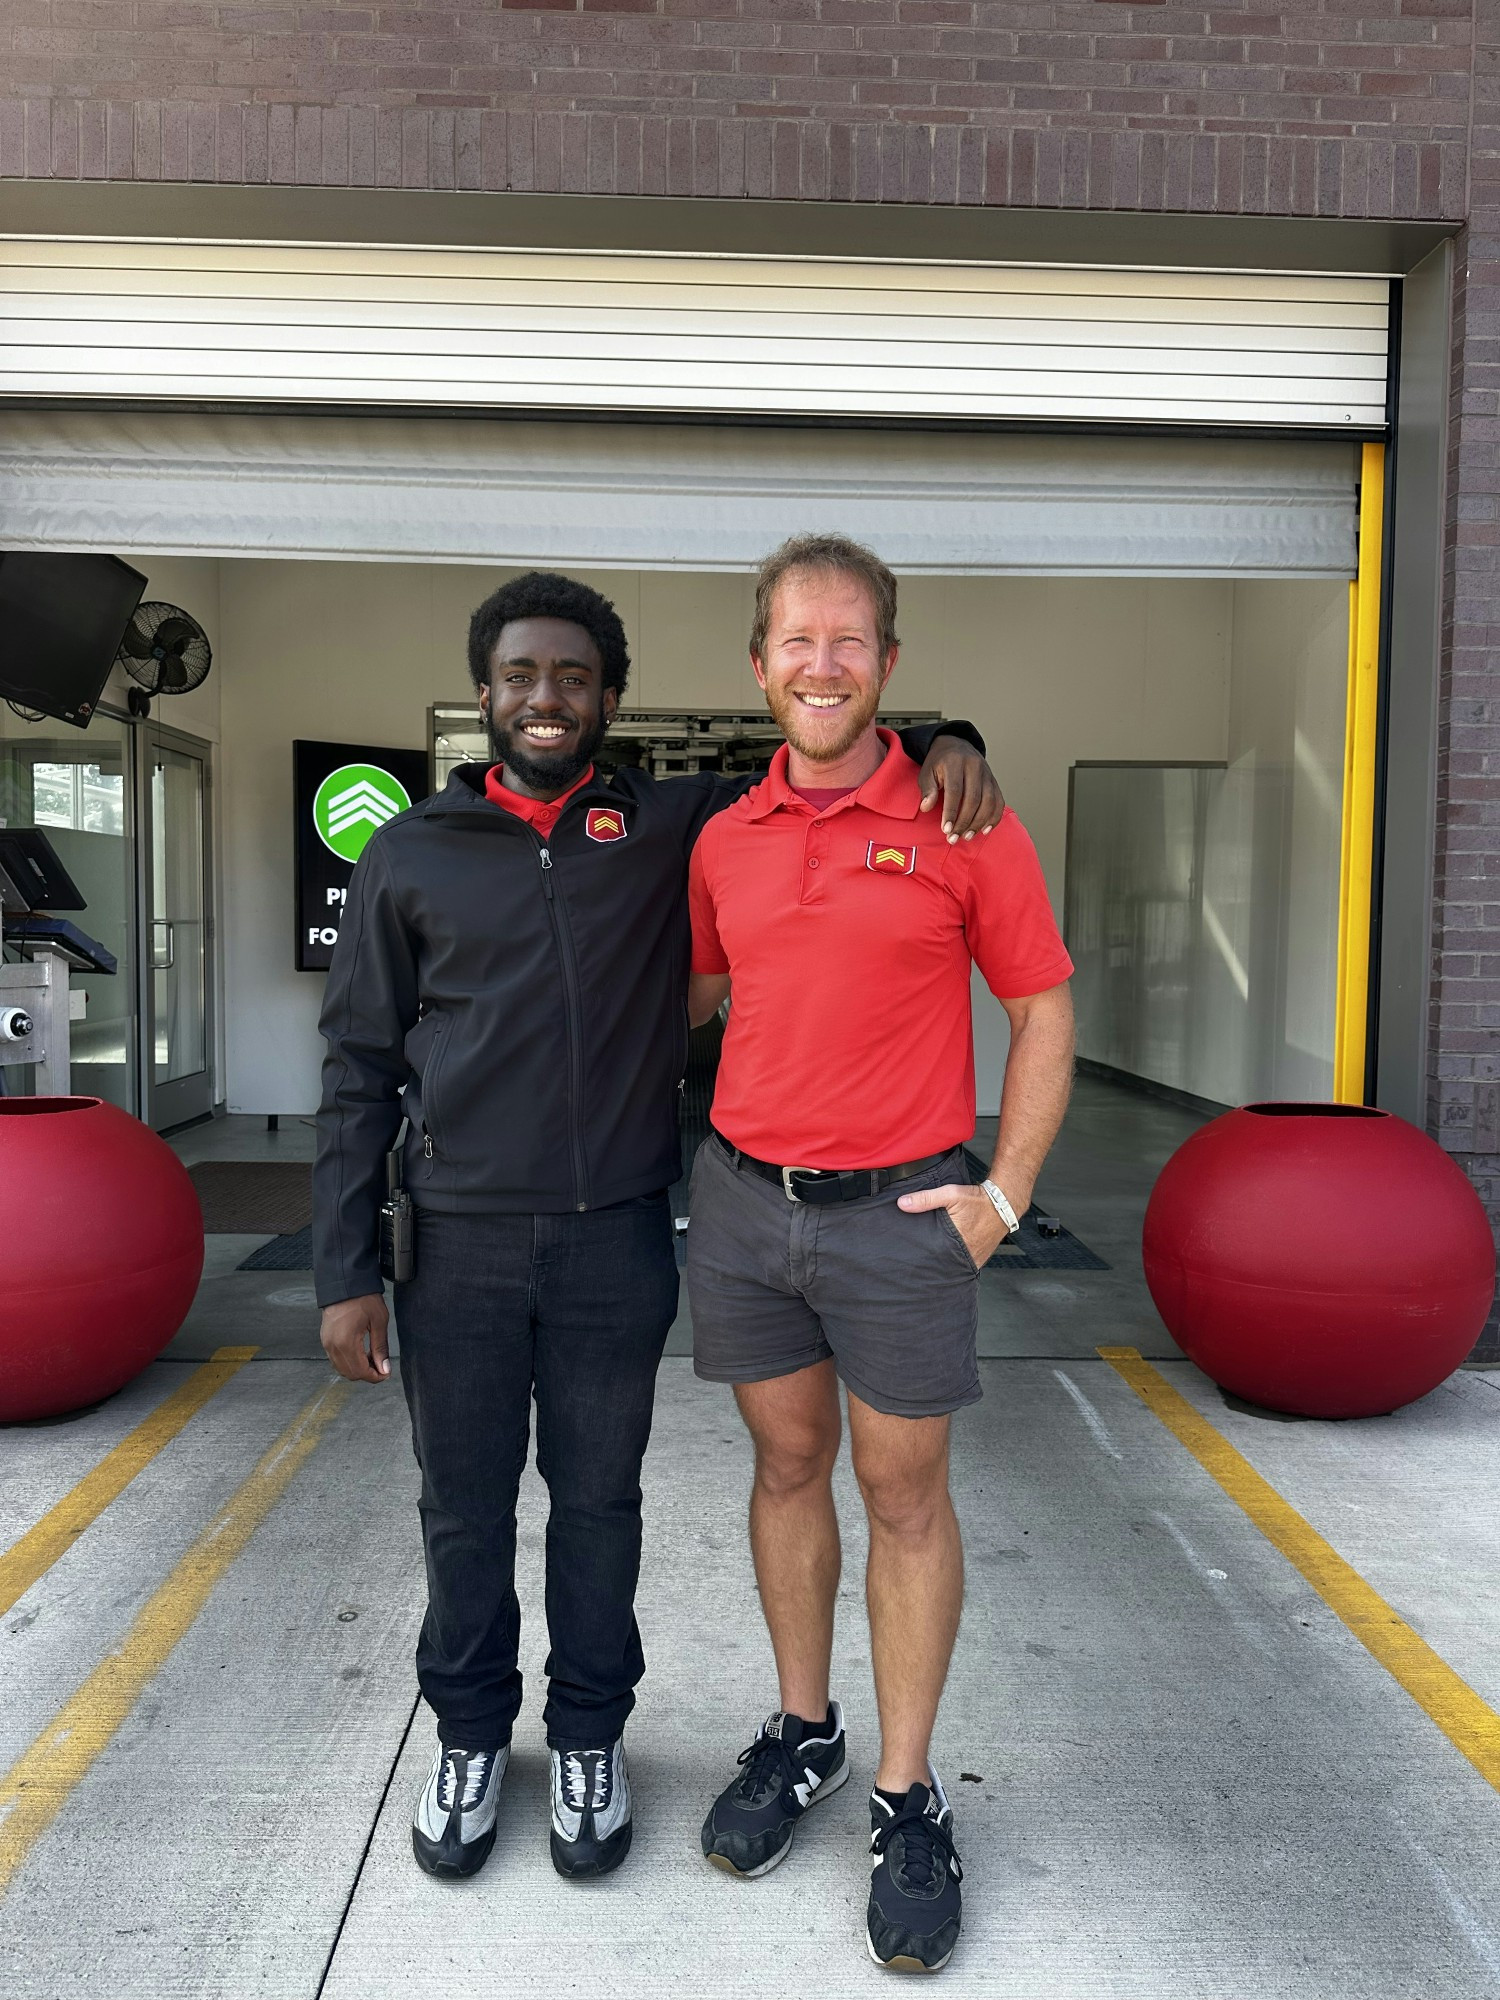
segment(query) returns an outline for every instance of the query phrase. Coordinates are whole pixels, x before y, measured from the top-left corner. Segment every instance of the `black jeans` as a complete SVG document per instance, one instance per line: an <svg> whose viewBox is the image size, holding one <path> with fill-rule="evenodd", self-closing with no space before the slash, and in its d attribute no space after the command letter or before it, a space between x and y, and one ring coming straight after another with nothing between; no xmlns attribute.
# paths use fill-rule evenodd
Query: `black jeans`
<svg viewBox="0 0 1500 2000"><path fill-rule="evenodd" d="M423 1483L420 1497L430 1602L417 1648L417 1676L446 1745L494 1749L509 1741L523 1695L518 1653L520 1612L514 1583L517 1493L528 1450L532 1395L537 1407L537 1465L551 1496L545 1549L549 1692L544 1715L549 1743L558 1750L601 1747L620 1735L645 1663L633 1608L641 1551L641 1464L649 1438L656 1371L677 1306L678 1282L667 1193L585 1213L452 1215L418 1211L415 1279L396 1288L401 1371Z"/></svg>

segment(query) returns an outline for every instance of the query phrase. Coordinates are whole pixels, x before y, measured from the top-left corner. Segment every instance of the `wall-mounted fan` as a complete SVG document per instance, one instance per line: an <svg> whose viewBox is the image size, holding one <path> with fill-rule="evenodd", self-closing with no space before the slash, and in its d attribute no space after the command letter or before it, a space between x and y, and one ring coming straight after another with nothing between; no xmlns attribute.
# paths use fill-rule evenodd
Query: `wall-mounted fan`
<svg viewBox="0 0 1500 2000"><path fill-rule="evenodd" d="M164 602L141 602L129 621L116 661L138 685L128 693L131 713L147 715L152 696L183 693L201 684L209 672L213 656L207 636L197 621L178 607Z"/></svg>

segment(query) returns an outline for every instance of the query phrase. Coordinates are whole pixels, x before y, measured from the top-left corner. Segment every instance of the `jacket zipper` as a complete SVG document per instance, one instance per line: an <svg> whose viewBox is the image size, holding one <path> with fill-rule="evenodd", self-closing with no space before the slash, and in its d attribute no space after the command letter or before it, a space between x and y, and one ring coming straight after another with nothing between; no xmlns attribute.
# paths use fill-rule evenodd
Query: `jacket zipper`
<svg viewBox="0 0 1500 2000"><path fill-rule="evenodd" d="M432 1059L426 1078L427 1094L424 1109L423 1155L428 1160L433 1159L435 1152L433 1100L435 1096L435 1087L451 1024L445 1021L440 1023L438 1032L434 1039Z"/></svg>
<svg viewBox="0 0 1500 2000"><path fill-rule="evenodd" d="M570 1114L570 1145L574 1177L575 1206L580 1213L588 1207L586 1173L580 1134L583 1088L578 978L571 934L564 912L559 909L551 880L553 864L548 846L542 845L539 852L541 877L563 976L564 1007L569 1047Z"/></svg>

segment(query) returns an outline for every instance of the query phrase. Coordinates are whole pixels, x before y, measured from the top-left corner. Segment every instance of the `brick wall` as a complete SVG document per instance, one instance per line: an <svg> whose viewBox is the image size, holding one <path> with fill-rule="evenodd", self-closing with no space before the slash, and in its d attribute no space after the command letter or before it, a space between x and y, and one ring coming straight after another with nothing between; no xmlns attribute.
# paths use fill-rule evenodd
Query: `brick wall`
<svg viewBox="0 0 1500 2000"><path fill-rule="evenodd" d="M970 0L592 0L388 7L371 0L204 5L202 0L6 0L0 19L9 48L0 125L0 175L940 202L1457 219L1464 213L1472 0L1389 0L1356 14L1305 6L1144 4L1002 5Z"/></svg>
<svg viewBox="0 0 1500 2000"><path fill-rule="evenodd" d="M1500 0L1476 0L1469 218L1457 261L1450 402L1449 478L1446 529L1428 1125L1468 1171L1494 1219L1500 1220L1500 728L1500 314ZM1477 1357L1500 1362L1500 1314L1491 1317Z"/></svg>
<svg viewBox="0 0 1500 2000"><path fill-rule="evenodd" d="M1500 379L1500 0L1381 0L1356 14L1314 4L998 4L993 0L587 0L387 7L374 0L205 4L205 0L6 0L0 15L0 176L712 196L1465 220L1454 325L1429 1120L1500 1218ZM1483 1352L1500 1360L1500 1320L1492 1320Z"/></svg>

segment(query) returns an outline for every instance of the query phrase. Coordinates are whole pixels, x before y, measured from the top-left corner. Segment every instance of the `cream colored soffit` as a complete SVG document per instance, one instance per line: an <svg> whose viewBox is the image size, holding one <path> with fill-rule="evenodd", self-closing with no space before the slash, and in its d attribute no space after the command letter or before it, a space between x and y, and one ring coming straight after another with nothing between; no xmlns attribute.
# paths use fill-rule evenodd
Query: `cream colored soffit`
<svg viewBox="0 0 1500 2000"><path fill-rule="evenodd" d="M711 256L24 238L0 238L0 395L224 402L738 415L807 415L1380 429L1384 425L1389 286L1380 278Z"/></svg>
<svg viewBox="0 0 1500 2000"><path fill-rule="evenodd" d="M952 574L1353 575L1355 546L1355 448L1348 444L1272 440L1115 438L443 419L47 411L13 412L0 427L0 542L9 547L160 553L745 570L789 533L835 529L871 543L900 571Z"/></svg>

